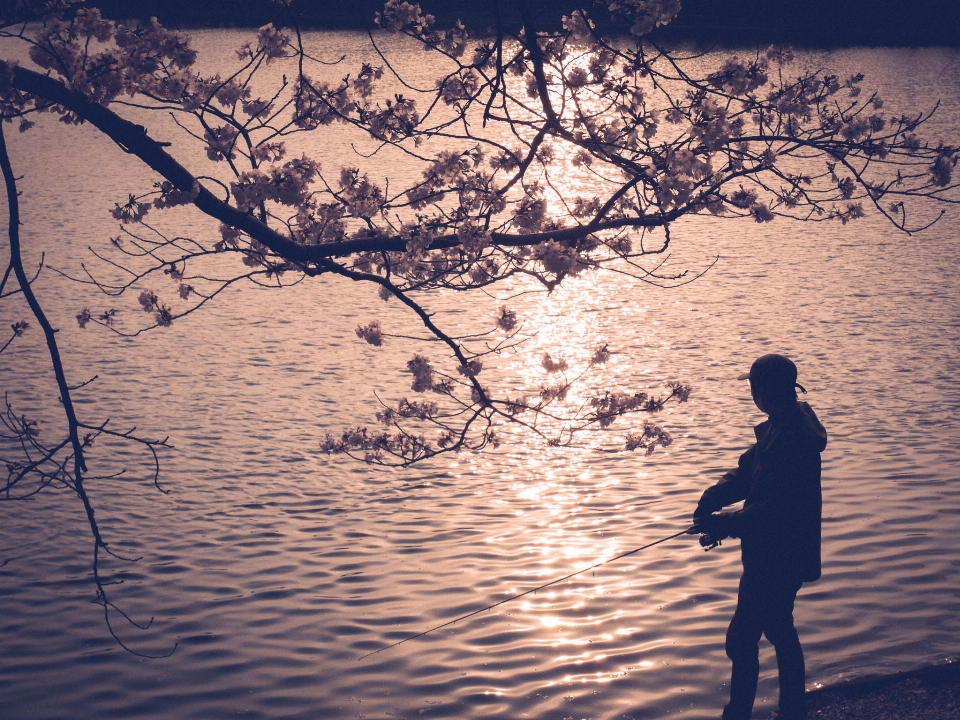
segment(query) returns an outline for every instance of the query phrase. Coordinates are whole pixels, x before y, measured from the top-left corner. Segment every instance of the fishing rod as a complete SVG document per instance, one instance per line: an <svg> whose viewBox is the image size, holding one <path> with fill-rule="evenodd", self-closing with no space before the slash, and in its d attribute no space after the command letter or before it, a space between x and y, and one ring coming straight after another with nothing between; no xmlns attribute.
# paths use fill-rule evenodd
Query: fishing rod
<svg viewBox="0 0 960 720"><path fill-rule="evenodd" d="M360 657L358 661L416 639L507 603L537 592L589 571L637 553L676 538L682 535L693 534L701 534L700 543L705 550L709 550L721 544L704 532L699 524L694 525L674 534L662 538L603 561L553 580L540 586L523 592L461 616L434 627L368 653Z"/></svg>

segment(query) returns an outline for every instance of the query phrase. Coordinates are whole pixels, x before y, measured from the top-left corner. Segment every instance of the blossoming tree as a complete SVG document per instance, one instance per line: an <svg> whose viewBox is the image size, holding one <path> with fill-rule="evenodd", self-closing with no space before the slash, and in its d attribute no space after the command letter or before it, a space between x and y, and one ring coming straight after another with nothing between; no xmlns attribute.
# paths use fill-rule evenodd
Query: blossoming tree
<svg viewBox="0 0 960 720"><path fill-rule="evenodd" d="M933 143L918 134L931 113L888 118L880 95L861 90L863 78L792 69L790 52L773 49L743 57L694 56L660 47L648 34L677 16L679 0L603 0L597 3L520 4L520 27L505 25L494 12L488 32L474 36L461 24L441 29L415 3L389 0L376 17L369 58L354 67L341 58L342 80L320 81L333 59L312 55L288 2L277 2L278 19L240 49L230 71L205 75L187 36L152 21L130 28L65 1L39 25L27 25L28 10L2 23L2 36L26 44L30 62L0 61L0 159L7 191L11 260L0 284L0 299L23 293L34 318L15 318L5 348L36 323L45 334L69 431L64 438L46 438L7 401L4 498L20 497L52 485L73 488L85 507L97 551L106 550L85 485L85 449L104 433L141 445L153 455L165 442L111 429L103 419L81 417L71 402L71 386L59 360L57 341L21 260L17 180L5 147L11 126L29 132L40 112L59 117L58 132L68 136L74 124L89 123L157 174L155 187L134 189L112 211L122 231L99 255L128 274L120 284L84 275L107 295L103 308L77 307L78 324L120 332L113 300L134 293L148 320L141 330L169 326L242 280L277 286L334 275L373 285L415 315L433 343L403 361L412 377L411 398L395 398L378 413L380 428L356 427L317 439L318 449L385 464L408 464L446 452L477 450L499 442L498 427L512 422L554 444L571 443L586 427L606 427L627 413L655 413L670 401L686 401L690 388L673 382L658 396L626 388L609 388L576 408L564 402L576 374L560 359L543 357L544 382L536 393L511 397L484 380L484 363L523 339L522 318L505 304L489 322L491 333L460 337L438 324L423 302L433 291L484 292L523 277L548 292L570 277L609 270L656 280L645 259L665 253L674 224L704 214L737 222L767 223L782 219L846 224L872 211L905 233L923 230L942 215L937 205L955 202L957 148ZM384 182L360 166L324 167L302 148L304 139L331 132L345 126L416 167L415 180ZM427 89L408 80L381 48L385 32L402 34L434 56L442 70ZM206 237L167 236L146 220L177 206L190 206L214 221ZM130 115L171 113L182 133L175 144L196 150L187 168ZM647 421L626 436L625 449L650 451L671 441L664 428ZM357 327L358 341L382 346L390 330L374 319ZM609 38L597 32L591 13L620 24L624 34ZM566 195L558 177L582 176L588 196ZM603 364L611 350L597 347L589 365ZM545 32L540 23L548 11L561 21ZM109 607L99 575L99 599Z"/></svg>

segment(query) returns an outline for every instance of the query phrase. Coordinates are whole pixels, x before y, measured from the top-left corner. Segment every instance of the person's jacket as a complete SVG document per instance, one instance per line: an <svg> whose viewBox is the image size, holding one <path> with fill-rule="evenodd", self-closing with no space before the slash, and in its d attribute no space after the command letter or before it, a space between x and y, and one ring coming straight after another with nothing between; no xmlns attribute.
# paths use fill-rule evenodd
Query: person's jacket
<svg viewBox="0 0 960 720"><path fill-rule="evenodd" d="M821 572L820 550L821 538L821 453L827 445L827 434L811 407L806 402L798 402L796 407L755 426L756 443L740 457L737 468L725 474L721 480L704 494L709 503L719 508L744 500L744 505L728 520L730 535L741 538L742 559L745 572L758 572L807 583L819 579Z"/></svg>

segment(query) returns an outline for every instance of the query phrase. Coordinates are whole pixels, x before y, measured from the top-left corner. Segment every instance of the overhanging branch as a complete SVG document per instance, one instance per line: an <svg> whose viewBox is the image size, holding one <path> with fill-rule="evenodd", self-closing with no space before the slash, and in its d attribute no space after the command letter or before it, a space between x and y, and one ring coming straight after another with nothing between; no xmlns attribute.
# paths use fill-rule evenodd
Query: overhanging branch
<svg viewBox="0 0 960 720"><path fill-rule="evenodd" d="M149 136L146 128L123 118L107 108L70 89L57 79L15 65L14 70L14 86L18 89L62 106L101 131L125 151L134 155L184 193L192 193L199 188L193 204L205 214L247 234L286 260L298 263L309 263L366 252L406 252L407 241L402 237L364 238L314 245L301 244L278 232L248 213L231 206L200 185L197 178L166 151L163 144ZM595 232L633 228L660 227L680 217L685 211L678 208L670 213L628 218L620 218L543 232L523 234L492 233L491 243L496 246L509 247L533 246L552 239L558 242L576 242ZM441 250L459 246L462 241L452 232L434 239L427 250Z"/></svg>

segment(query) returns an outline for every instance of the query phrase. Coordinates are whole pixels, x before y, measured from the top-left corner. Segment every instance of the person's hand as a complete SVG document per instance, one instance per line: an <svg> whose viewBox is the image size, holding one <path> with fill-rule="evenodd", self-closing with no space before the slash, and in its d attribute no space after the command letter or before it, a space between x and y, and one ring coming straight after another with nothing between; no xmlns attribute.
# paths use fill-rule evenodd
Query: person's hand
<svg viewBox="0 0 960 720"><path fill-rule="evenodd" d="M723 506L716 500L716 487L710 487L705 490L693 514L693 518L696 523L701 518L721 510Z"/></svg>
<svg viewBox="0 0 960 720"><path fill-rule="evenodd" d="M697 518L695 526L701 534L709 536L714 541L718 542L729 537L737 537L737 533L736 522L737 516L736 512L728 511L729 512L715 513Z"/></svg>

